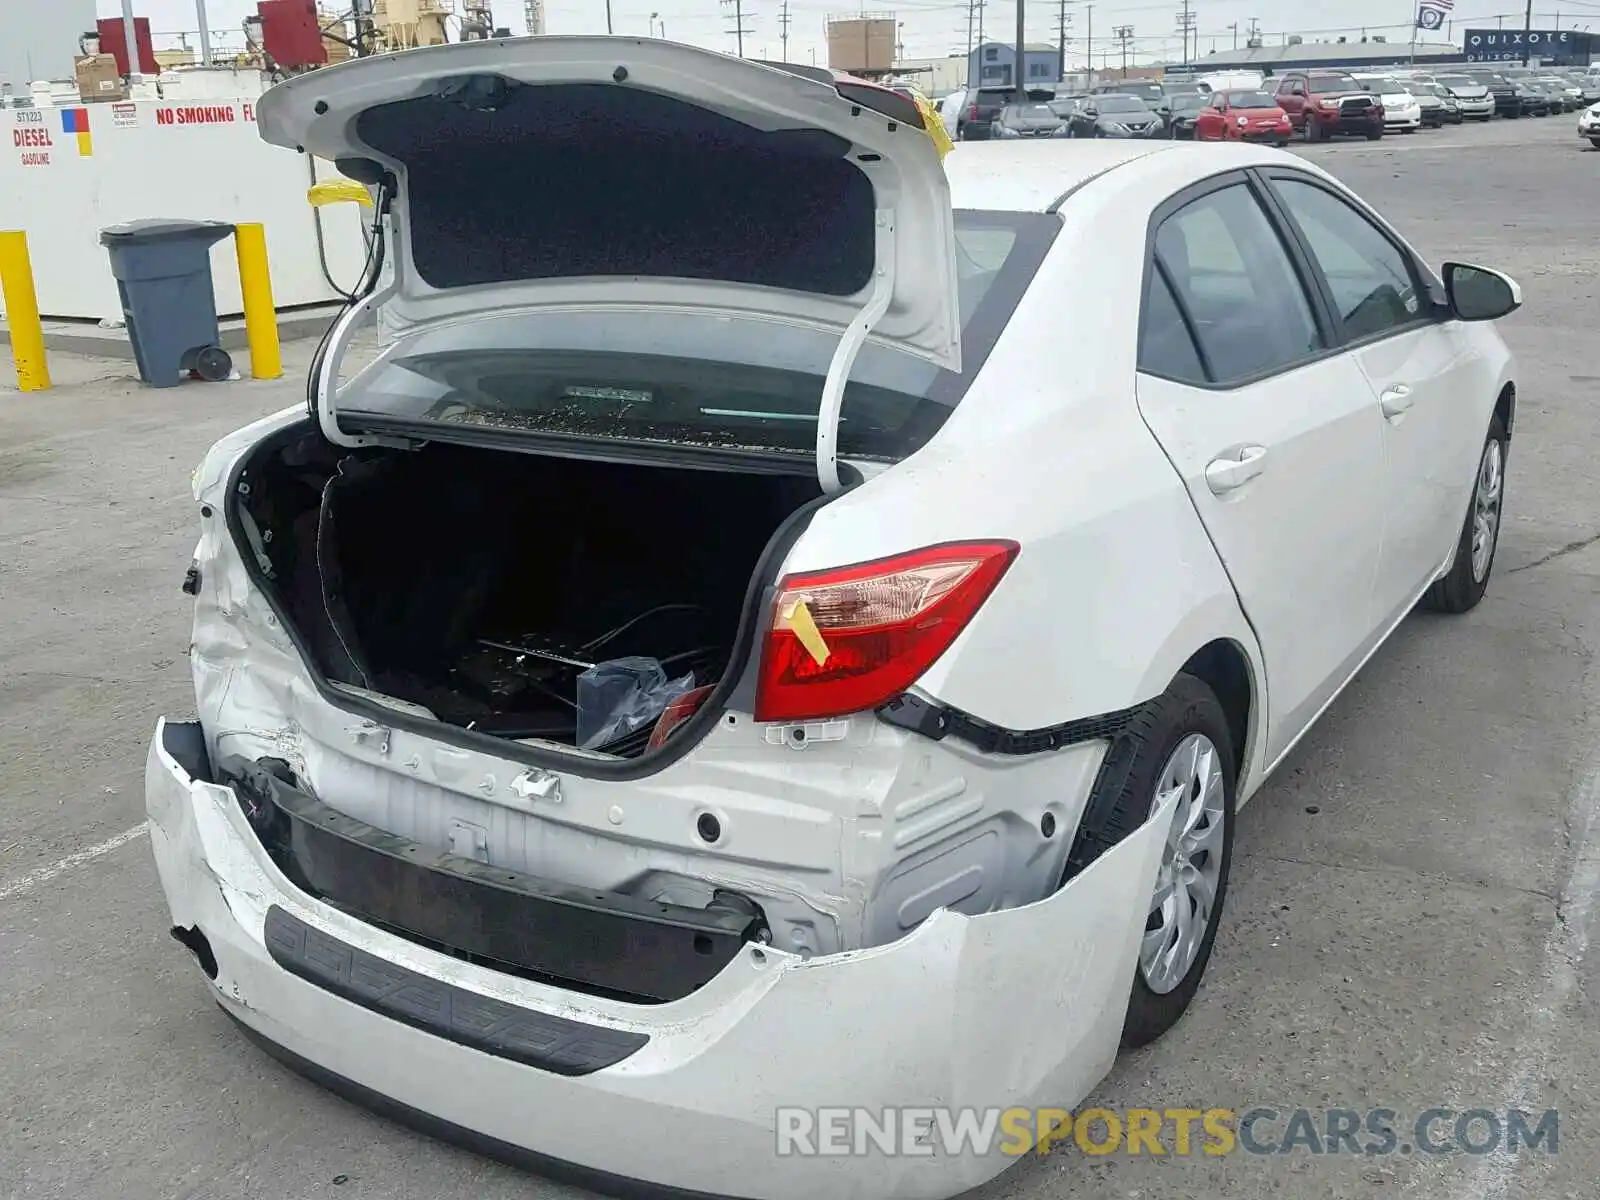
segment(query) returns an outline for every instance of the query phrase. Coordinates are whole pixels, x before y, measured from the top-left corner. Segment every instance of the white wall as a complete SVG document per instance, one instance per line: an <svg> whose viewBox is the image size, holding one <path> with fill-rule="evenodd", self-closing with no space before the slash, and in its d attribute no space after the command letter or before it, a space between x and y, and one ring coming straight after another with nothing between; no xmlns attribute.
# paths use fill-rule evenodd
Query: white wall
<svg viewBox="0 0 1600 1200"><path fill-rule="evenodd" d="M337 300L321 273L315 239L315 211L305 197L311 182L308 158L261 142L254 122L253 99L196 98L84 104L90 129L89 154L82 154L76 136L63 130L64 107L0 110L0 229L22 229L27 233L40 310L47 317L121 320L120 301L99 234L104 227L139 218L171 218L263 223L265 227L275 301L280 308ZM355 286L366 249L356 205L340 204L321 209L329 271L342 289ZM242 306L234 248L231 238L212 249L213 270L219 314L238 314ZM321 164L319 178L335 174L330 165Z"/></svg>
<svg viewBox="0 0 1600 1200"><path fill-rule="evenodd" d="M16 95L26 95L31 81L43 79L74 78L74 61L79 55L78 38L96 28L96 0L0 0L0 84L9 83Z"/></svg>

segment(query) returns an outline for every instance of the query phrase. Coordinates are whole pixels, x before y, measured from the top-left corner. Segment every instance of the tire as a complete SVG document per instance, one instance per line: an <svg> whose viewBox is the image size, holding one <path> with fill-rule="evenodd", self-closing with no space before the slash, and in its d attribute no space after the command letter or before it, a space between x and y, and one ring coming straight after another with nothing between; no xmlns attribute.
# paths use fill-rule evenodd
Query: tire
<svg viewBox="0 0 1600 1200"><path fill-rule="evenodd" d="M1064 883L1142 825L1149 817L1165 783L1185 779L1185 760L1201 739L1211 745L1209 785L1201 794L1206 848L1188 868L1212 878L1212 900L1197 942L1192 943L1190 963L1180 977L1157 977L1153 988L1143 941L1121 1038L1124 1048L1137 1048L1153 1042L1173 1027L1191 1004L1209 960L1225 902L1233 842L1237 783L1233 747L1226 716L1212 689L1196 677L1180 674L1162 695L1143 706L1126 730L1113 740L1098 773L1064 872ZM1162 875L1172 869L1170 844L1163 858ZM1181 824L1193 786L1175 814ZM1174 900L1190 901L1190 893L1180 887Z"/></svg>
<svg viewBox="0 0 1600 1200"><path fill-rule="evenodd" d="M1596 149L1600 149L1600 137L1591 137L1590 139L1591 143Z"/></svg>
<svg viewBox="0 0 1600 1200"><path fill-rule="evenodd" d="M1369 141L1374 141L1379 140L1384 137L1384 130L1372 130L1367 133L1366 136Z"/></svg>
<svg viewBox="0 0 1600 1200"><path fill-rule="evenodd" d="M1450 571L1434 583L1425 594L1421 605L1425 610L1454 614L1464 613L1475 607L1483 597L1491 574L1501 526L1508 435L1498 414L1492 418L1480 457L1473 490ZM1474 544L1477 539L1480 512L1484 509L1491 459L1495 476L1487 537L1487 552L1482 556L1481 571L1475 564Z"/></svg>
<svg viewBox="0 0 1600 1200"><path fill-rule="evenodd" d="M1308 117L1305 123L1306 127L1306 142L1322 142L1325 136L1319 121Z"/></svg>

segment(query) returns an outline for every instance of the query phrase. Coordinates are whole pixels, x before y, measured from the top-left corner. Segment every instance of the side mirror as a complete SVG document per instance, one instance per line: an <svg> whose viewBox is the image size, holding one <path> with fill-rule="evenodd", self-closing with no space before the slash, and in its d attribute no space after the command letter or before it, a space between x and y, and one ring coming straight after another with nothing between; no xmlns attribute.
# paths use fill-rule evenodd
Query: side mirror
<svg viewBox="0 0 1600 1200"><path fill-rule="evenodd" d="M1522 305L1521 289L1510 277L1488 268L1467 264L1449 262L1444 264L1442 273L1447 297L1453 315L1463 321L1493 321L1508 315Z"/></svg>

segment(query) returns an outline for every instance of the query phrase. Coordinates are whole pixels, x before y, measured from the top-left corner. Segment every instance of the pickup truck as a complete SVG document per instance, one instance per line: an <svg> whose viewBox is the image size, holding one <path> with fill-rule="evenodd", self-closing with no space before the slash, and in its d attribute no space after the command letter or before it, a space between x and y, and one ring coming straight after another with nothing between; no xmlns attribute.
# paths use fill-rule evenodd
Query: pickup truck
<svg viewBox="0 0 1600 1200"><path fill-rule="evenodd" d="M1359 135L1375 141L1383 136L1385 124L1384 108L1377 97L1369 93L1349 74L1332 71L1290 71L1278 77L1275 98L1295 129L1303 132L1308 141L1317 141L1339 134Z"/></svg>

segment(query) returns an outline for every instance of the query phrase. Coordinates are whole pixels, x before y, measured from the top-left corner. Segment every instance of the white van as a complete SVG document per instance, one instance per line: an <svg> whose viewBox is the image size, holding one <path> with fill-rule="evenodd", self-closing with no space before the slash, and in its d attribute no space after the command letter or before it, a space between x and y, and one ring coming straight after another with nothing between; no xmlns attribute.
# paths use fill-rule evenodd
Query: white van
<svg viewBox="0 0 1600 1200"><path fill-rule="evenodd" d="M940 104L940 115L947 134L954 140L957 136L957 128L960 114L966 103L968 89L960 87L945 97Z"/></svg>
<svg viewBox="0 0 1600 1200"><path fill-rule="evenodd" d="M1240 70L1200 75L1192 80L1203 90L1210 92L1235 89L1242 90L1255 90L1262 89L1265 77L1261 71Z"/></svg>

